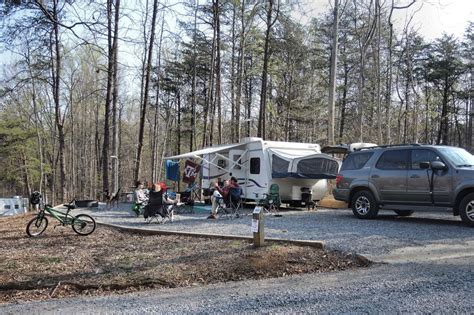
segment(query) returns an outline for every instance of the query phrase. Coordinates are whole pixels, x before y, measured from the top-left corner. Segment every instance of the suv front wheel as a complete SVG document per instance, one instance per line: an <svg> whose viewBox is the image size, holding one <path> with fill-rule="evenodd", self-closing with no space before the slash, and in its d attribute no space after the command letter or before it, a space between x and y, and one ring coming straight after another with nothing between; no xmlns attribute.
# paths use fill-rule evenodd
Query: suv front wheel
<svg viewBox="0 0 474 315"><path fill-rule="evenodd" d="M362 190L355 193L352 199L352 207L353 213L357 218L364 219L372 219L376 217L379 211L379 207L373 195L370 191L366 190Z"/></svg>
<svg viewBox="0 0 474 315"><path fill-rule="evenodd" d="M470 193L464 197L461 202L459 208L459 212L463 222L469 226L474 227L474 193Z"/></svg>

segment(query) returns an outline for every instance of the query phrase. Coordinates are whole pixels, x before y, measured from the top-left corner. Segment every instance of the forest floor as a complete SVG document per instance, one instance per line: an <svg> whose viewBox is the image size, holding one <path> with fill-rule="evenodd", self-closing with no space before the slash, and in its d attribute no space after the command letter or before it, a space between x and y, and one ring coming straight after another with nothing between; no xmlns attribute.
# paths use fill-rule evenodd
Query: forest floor
<svg viewBox="0 0 474 315"><path fill-rule="evenodd" d="M98 225L94 233L88 236L79 236L69 227L55 227L52 219L47 229L39 238L29 238L25 231L27 223L34 215L28 214L0 219L0 303L38 300L85 295L89 296L106 295L110 293L124 293L156 288L196 286L220 282L281 277L294 274L329 272L363 267L362 263L349 256L312 247L287 244L270 244L256 249L246 241L213 239L162 235L147 236L120 231Z"/></svg>

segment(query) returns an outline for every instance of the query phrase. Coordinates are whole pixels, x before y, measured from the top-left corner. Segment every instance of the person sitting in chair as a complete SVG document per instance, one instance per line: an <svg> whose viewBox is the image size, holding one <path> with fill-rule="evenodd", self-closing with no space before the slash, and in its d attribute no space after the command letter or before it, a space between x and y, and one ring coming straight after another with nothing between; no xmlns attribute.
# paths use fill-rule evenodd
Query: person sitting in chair
<svg viewBox="0 0 474 315"><path fill-rule="evenodd" d="M138 204L142 204L146 203L147 200L148 202L148 198L147 193L142 182L141 181L137 181L136 184L137 189L135 191L135 202Z"/></svg>
<svg viewBox="0 0 474 315"><path fill-rule="evenodd" d="M146 219L149 217L156 216L157 213L163 217L162 204L163 206L163 193L159 184L155 184L151 187L153 188L149 190L149 197L144 213L144 218Z"/></svg>
<svg viewBox="0 0 474 315"><path fill-rule="evenodd" d="M173 206L177 204L178 202L178 200L174 200L170 198L167 192L167 187L165 183L161 183L162 196L163 200L162 200L164 205L166 205L166 209L170 215L170 221L173 222L174 216Z"/></svg>
<svg viewBox="0 0 474 315"><path fill-rule="evenodd" d="M147 190L144 189L144 185L141 181L137 181L136 184L136 189L134 193L135 201L134 205L133 205L132 209L138 217L140 214L142 209L147 202L148 200L148 195Z"/></svg>
<svg viewBox="0 0 474 315"><path fill-rule="evenodd" d="M231 189L240 188L235 177L231 177L231 179L229 180L224 181L224 185L222 188L217 184L219 183L215 183L215 186L216 190L211 198L212 203L211 214L208 218L209 219L216 219L218 202L219 202L219 199L223 199L227 205L229 202L231 197L230 194Z"/></svg>

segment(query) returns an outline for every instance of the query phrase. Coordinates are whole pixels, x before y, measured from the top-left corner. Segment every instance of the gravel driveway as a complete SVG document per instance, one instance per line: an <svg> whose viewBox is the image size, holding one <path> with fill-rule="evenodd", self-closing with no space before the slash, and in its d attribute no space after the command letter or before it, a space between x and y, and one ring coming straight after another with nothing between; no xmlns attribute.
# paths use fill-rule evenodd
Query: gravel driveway
<svg viewBox="0 0 474 315"><path fill-rule="evenodd" d="M310 274L272 279L225 283L206 286L174 289L153 290L131 294L102 297L68 299L6 305L0 306L0 313L11 314L28 313L55 314L59 313L130 314L157 313L187 314L270 313L421 313L461 313L472 314L474 310L474 229L464 226L458 218L448 214L420 212L409 218L395 217L390 211L382 212L377 220L359 220L354 218L350 210L337 210L321 209L315 212L290 211L282 213L282 217L265 216L265 236L292 239L324 240L328 247L346 252L362 254L375 261L382 262L371 267L348 271L320 274ZM176 221L170 224L145 224L142 218L136 218L124 211L89 211L98 221L128 226L192 232L218 233L250 236L251 216L231 220L206 220L207 213L200 213L178 216Z"/></svg>
<svg viewBox="0 0 474 315"><path fill-rule="evenodd" d="M273 279L223 283L210 286L147 291L131 294L102 297L69 299L0 306L0 314L71 314L77 313L92 314L213 314L264 313L307 314L312 313L335 314L400 313L473 314L474 302L472 298L473 283L472 261L465 258L458 258L436 263L418 263L378 265L371 268L333 273L304 275Z"/></svg>
<svg viewBox="0 0 474 315"><path fill-rule="evenodd" d="M327 247L345 252L358 253L377 261L388 255L392 257L403 249L411 247L418 251L427 246L431 252L431 247L435 247L439 252L443 248L449 249L453 244L468 248L474 256L474 236L473 229L463 225L459 218L447 213L431 212L422 212L416 213L411 217L396 217L392 211L382 211L376 220L362 220L355 218L350 209L335 210L323 209L316 211L291 211L283 212L281 217L265 215L265 236L286 239L317 240L324 240ZM164 230L252 236L250 210L245 211L248 215L238 219L206 220L207 213L182 214L177 216L175 222L163 224L145 224L143 218L136 218L126 210L129 206L121 205L123 211L89 211L100 222L110 223L125 226Z"/></svg>

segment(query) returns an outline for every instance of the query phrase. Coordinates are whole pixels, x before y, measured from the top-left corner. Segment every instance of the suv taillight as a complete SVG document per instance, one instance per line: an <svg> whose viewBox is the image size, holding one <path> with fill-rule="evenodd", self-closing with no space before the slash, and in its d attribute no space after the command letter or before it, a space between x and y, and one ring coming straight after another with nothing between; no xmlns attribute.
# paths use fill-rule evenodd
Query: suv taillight
<svg viewBox="0 0 474 315"><path fill-rule="evenodd" d="M336 176L336 185L340 185L339 184L342 180L343 179L343 175L340 175L340 174Z"/></svg>

